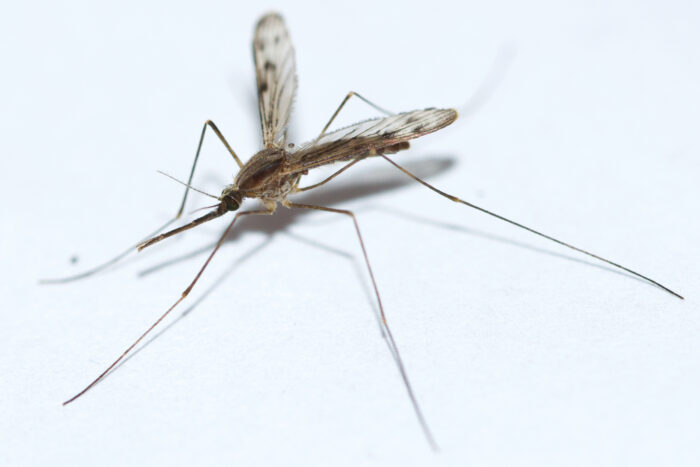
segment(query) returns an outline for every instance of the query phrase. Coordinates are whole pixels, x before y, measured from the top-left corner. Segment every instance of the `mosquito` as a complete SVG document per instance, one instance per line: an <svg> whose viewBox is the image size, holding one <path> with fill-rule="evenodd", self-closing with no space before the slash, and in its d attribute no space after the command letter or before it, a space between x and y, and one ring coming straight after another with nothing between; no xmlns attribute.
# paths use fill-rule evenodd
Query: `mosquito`
<svg viewBox="0 0 700 467"><path fill-rule="evenodd" d="M315 210L347 216L352 220L377 302L382 333L391 351L419 424L430 446L438 449L411 385L396 343L389 326L378 288L355 214L348 210L293 202L287 197L323 186L365 158L380 157L412 179L451 201L465 205L568 248L589 256L644 280L681 299L681 295L653 280L621 265L528 227L440 190L387 157L409 148L409 141L447 127L458 118L456 109L429 108L395 114L387 111L355 92L348 92L315 140L296 146L287 143L287 127L297 84L294 50L282 17L275 12L262 16L255 29L253 47L259 109L264 147L244 164L212 120L204 123L187 183L181 182L186 188L176 216L145 239L112 259L84 273L61 279L44 280L53 283L71 281L89 276L113 264L134 250L142 250L175 235L239 209L245 199L250 198L260 200L264 208L237 212L200 269L178 299L109 366L93 381L62 405L70 404L84 394L101 380L189 295L238 219L244 216L272 215L279 205L292 209ZM207 128L214 132L239 167L239 171L232 183L224 188L218 198L191 186ZM367 120L330 132L329 128L345 105L353 96L387 116ZM182 226L160 233L181 217L190 189L216 199L217 204L208 208L213 210ZM300 181L310 170L342 161L344 166L322 181L300 188Z"/></svg>

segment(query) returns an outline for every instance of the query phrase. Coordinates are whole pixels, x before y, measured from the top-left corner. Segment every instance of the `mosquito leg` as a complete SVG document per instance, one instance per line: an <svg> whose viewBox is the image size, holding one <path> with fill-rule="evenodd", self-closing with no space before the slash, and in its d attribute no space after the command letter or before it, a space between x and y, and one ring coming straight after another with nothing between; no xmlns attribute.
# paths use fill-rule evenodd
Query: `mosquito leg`
<svg viewBox="0 0 700 467"><path fill-rule="evenodd" d="M176 302L164 313L137 339L105 370L94 380L80 392L63 403L64 406L72 402L84 394L99 382L151 332L178 304L184 300L191 291L218 250L231 230L238 218L247 215L270 215L272 211L264 210L254 210L237 213L217 243L215 247L193 280L183 292Z"/></svg>
<svg viewBox="0 0 700 467"><path fill-rule="evenodd" d="M524 225L468 202L442 191L415 175L383 154L379 154L391 164L416 181L442 196L454 202L462 204L501 220L558 244L578 252L589 256L633 275L664 290L665 291L681 299L684 299L681 295L656 281L650 278L612 261L545 234Z"/></svg>
<svg viewBox="0 0 700 467"><path fill-rule="evenodd" d="M354 91L350 91L345 97L339 106L333 114L319 135L313 142L317 142L325 133L346 103L351 97L355 96L373 108L387 115L393 115L393 113L375 104ZM355 159L327 178L320 182L310 186L302 188L297 188L295 192L300 192L307 191L325 184L349 168L362 159Z"/></svg>
<svg viewBox="0 0 700 467"><path fill-rule="evenodd" d="M369 260L368 256L360 231L359 226L354 213L348 210L343 210L320 206L294 203L288 203L287 206L291 208L295 208L317 210L346 215L350 217L353 221L365 261L377 300L384 334L397 366L419 422L429 443L434 450L438 450L437 445L423 415L417 400L415 396L402 360L396 343L390 330L386 317L378 288Z"/></svg>
<svg viewBox="0 0 700 467"><path fill-rule="evenodd" d="M302 188L296 188L294 192L302 192L310 190L318 187L328 182L343 172L362 159L356 159L347 164L324 180L318 183Z"/></svg>
<svg viewBox="0 0 700 467"><path fill-rule="evenodd" d="M156 230L137 243L129 247L111 259L97 266L78 274L62 278L50 279L43 279L38 282L42 284L50 284L65 283L85 278L97 273L118 262L129 254L145 241L153 237L165 229L176 221L182 216L190 188L189 185L185 190L183 197L178 210L175 216ZM202 146L206 130L208 126L212 129L219 138L230 153L238 165L242 167L242 163L212 120L207 120L203 126L197 149L191 169L187 185L191 184Z"/></svg>
<svg viewBox="0 0 700 467"><path fill-rule="evenodd" d="M204 124L202 130L197 149L190 173L188 180L187 185L191 185L196 166L200 155L201 150L207 127L211 127L212 129L229 152L239 167L242 168L243 164L228 143L218 128L213 121L207 120ZM179 209L176 215L176 220L182 215L189 190L187 186Z"/></svg>
<svg viewBox="0 0 700 467"><path fill-rule="evenodd" d="M355 96L360 99L367 104L377 110L389 116L394 114L394 113L384 109L370 101L354 91L350 91L345 97L342 101L329 120L315 141L317 141L324 135L327 130L339 113L344 106L351 97Z"/></svg>

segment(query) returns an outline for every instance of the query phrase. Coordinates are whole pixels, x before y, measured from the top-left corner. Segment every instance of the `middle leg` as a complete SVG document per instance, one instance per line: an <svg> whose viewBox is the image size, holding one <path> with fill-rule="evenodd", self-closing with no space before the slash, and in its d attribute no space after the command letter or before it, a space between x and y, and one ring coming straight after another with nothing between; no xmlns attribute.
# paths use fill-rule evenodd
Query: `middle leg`
<svg viewBox="0 0 700 467"><path fill-rule="evenodd" d="M288 203L287 206L291 208L295 208L324 211L349 216L353 221L368 271L378 303L383 332L394 358L417 417L423 431L429 443L434 450L438 449L436 443L425 419L415 396L402 360L397 346L388 324L377 285L355 215L352 211L320 206L295 203Z"/></svg>

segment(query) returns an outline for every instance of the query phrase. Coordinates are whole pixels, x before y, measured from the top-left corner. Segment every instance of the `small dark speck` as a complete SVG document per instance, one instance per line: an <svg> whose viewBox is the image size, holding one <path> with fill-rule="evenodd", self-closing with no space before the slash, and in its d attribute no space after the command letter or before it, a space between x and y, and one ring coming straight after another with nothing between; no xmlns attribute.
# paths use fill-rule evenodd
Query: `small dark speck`
<svg viewBox="0 0 700 467"><path fill-rule="evenodd" d="M416 125L413 129L413 131L418 132L420 132L424 127L424 125L420 124L418 125Z"/></svg>
<svg viewBox="0 0 700 467"><path fill-rule="evenodd" d="M266 61L264 65L264 69L267 71L274 71L276 67L275 64L269 61Z"/></svg>
<svg viewBox="0 0 700 467"><path fill-rule="evenodd" d="M412 123L416 121L417 119L417 117L416 116L412 116L408 118L406 122L408 123Z"/></svg>
<svg viewBox="0 0 700 467"><path fill-rule="evenodd" d="M288 149L289 147L290 149L294 147L294 143L289 143L288 145Z"/></svg>
<svg viewBox="0 0 700 467"><path fill-rule="evenodd" d="M266 81L265 81L261 83L259 87L259 92L260 94L265 93L268 89L268 85Z"/></svg>
<svg viewBox="0 0 700 467"><path fill-rule="evenodd" d="M71 264L77 264L79 261L79 257L76 255L72 255L69 260Z"/></svg>

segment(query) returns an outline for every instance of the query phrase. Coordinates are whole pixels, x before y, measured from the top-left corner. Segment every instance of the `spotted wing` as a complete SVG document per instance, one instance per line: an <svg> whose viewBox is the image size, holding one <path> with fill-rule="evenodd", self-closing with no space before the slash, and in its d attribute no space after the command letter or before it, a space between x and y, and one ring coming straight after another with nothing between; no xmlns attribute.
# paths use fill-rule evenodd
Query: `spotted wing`
<svg viewBox="0 0 700 467"><path fill-rule="evenodd" d="M324 135L319 139L302 144L290 155L289 162L290 172L300 172L331 163L397 152L409 146L407 141L444 128L456 120L458 111L451 109L438 109L431 108L401 113L383 118L372 119L360 122Z"/></svg>
<svg viewBox="0 0 700 467"><path fill-rule="evenodd" d="M286 139L286 129L289 119L297 83L296 77L294 52L289 35L281 16L275 13L271 13L262 17L257 24L253 44L253 49L258 92L259 107L264 143L265 147L283 147Z"/></svg>

